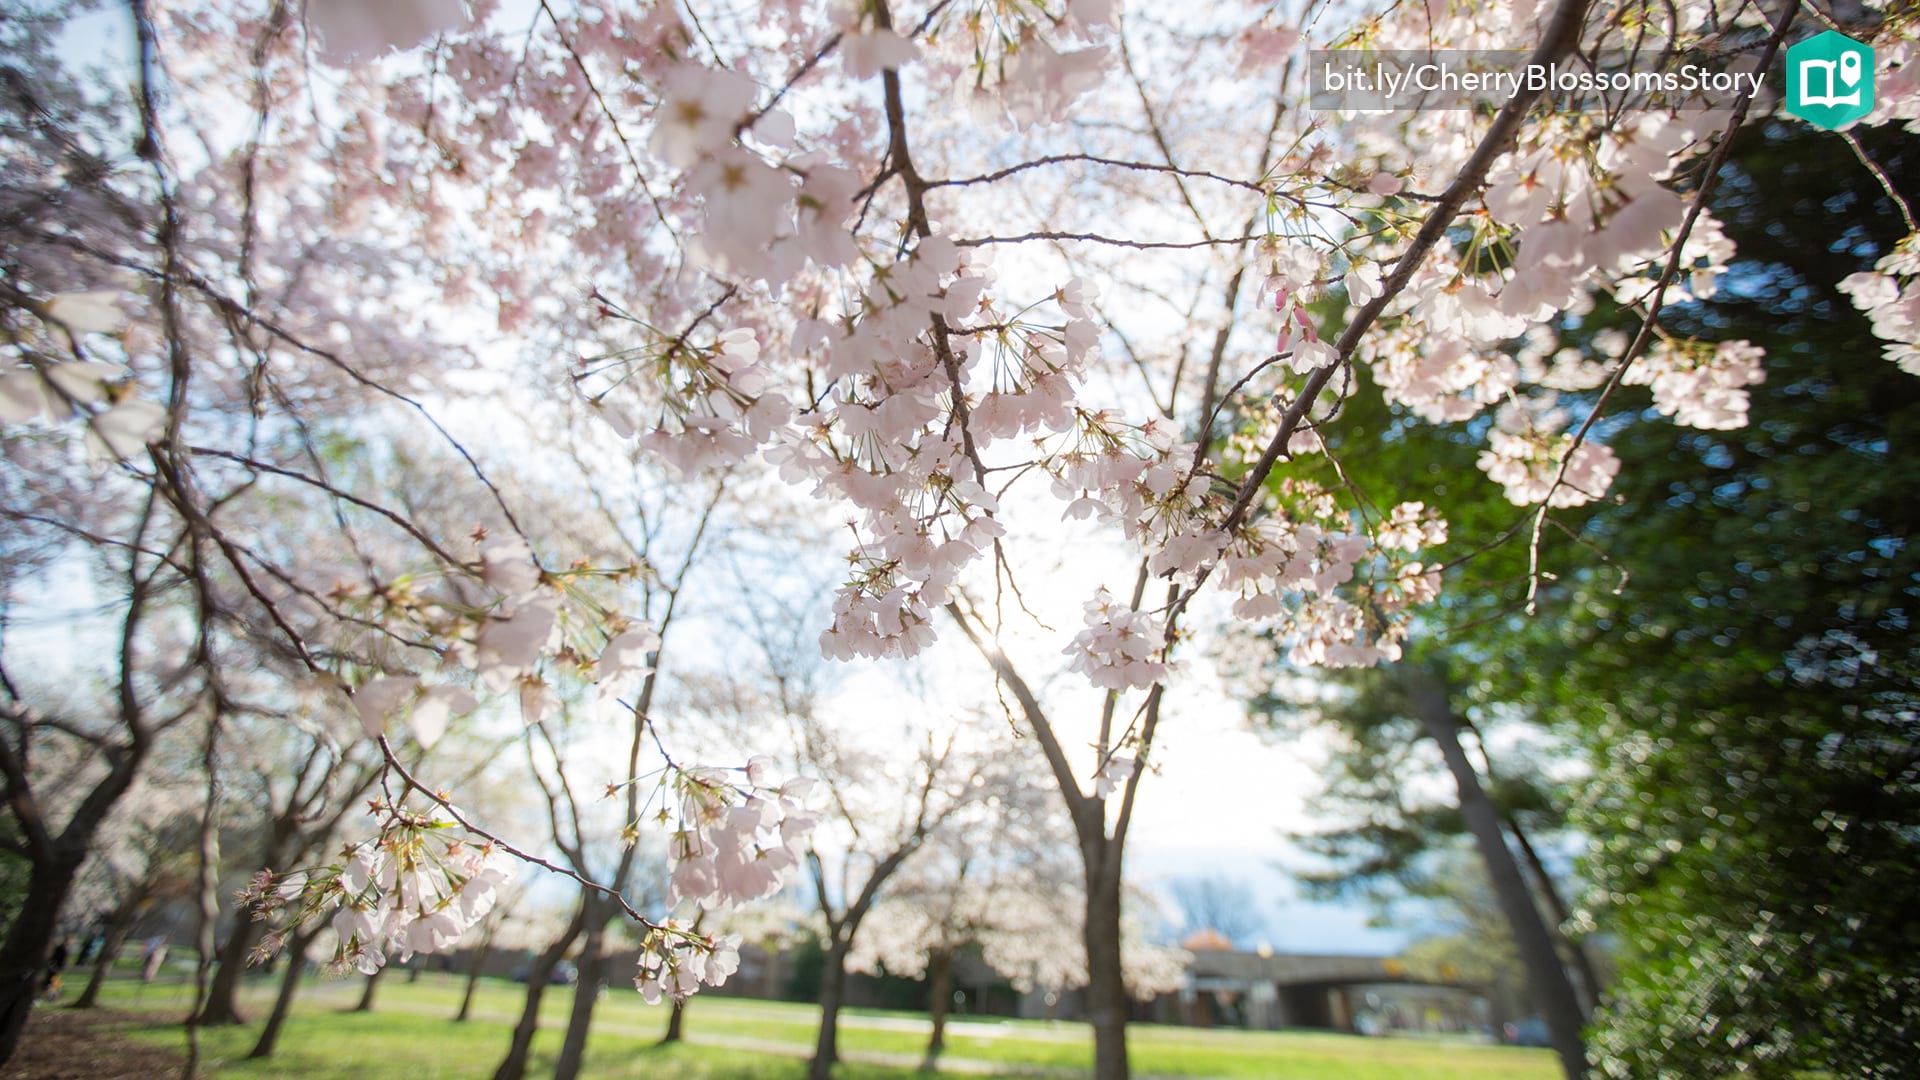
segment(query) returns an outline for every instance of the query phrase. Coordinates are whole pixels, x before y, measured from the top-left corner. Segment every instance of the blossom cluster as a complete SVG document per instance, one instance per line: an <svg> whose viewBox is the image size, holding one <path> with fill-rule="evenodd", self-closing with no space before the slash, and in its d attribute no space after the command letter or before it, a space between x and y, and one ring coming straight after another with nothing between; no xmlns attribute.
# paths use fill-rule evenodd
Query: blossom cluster
<svg viewBox="0 0 1920 1080"><path fill-rule="evenodd" d="M677 770L672 782L677 798L677 820L664 808L662 818L676 823L669 842L670 873L669 903L691 902L704 909L730 907L774 895L798 866L809 835L819 819L804 803L815 784L807 778L795 778L774 786L770 774L774 762L761 756L747 764L744 784L734 785L723 770L700 768Z"/></svg>
<svg viewBox="0 0 1920 1080"><path fill-rule="evenodd" d="M1651 386L1655 409L1680 424L1707 430L1729 430L1747 426L1749 397L1746 387L1764 381L1764 350L1744 340L1726 341L1713 345L1664 339L1653 346L1645 357L1624 371L1622 383Z"/></svg>
<svg viewBox="0 0 1920 1080"><path fill-rule="evenodd" d="M471 671L475 687L496 695L517 691L522 717L529 725L542 721L555 705L550 680L562 675L590 683L601 707L618 706L648 674L661 639L651 627L610 610L592 596L594 579L623 580L640 571L634 566L600 571L581 564L560 572L543 569L524 538L491 536L476 532L474 561L451 568L443 587L431 590L418 578L377 587L365 598L371 615L391 634L439 642L454 665ZM775 783L770 759L755 758L742 771L668 764L658 790L668 798L660 819L669 825L670 903L690 902L706 909L725 908L772 896L794 872L817 816L803 805L812 783L802 778ZM306 915L338 904L334 919L347 963L377 967L395 947L424 952L443 948L486 910L494 880L494 863L463 865L449 855L436 861L420 839L445 822L395 813L379 840L353 850L344 866L312 879L322 891L306 900ZM369 738L383 735L389 723L404 719L420 746L434 745L453 716L479 707L475 693L459 685L410 674L383 674L365 681L352 696ZM728 942L651 924L640 983L681 996L699 985L718 985L734 966ZM638 821L627 829L629 843L638 835Z"/></svg>
<svg viewBox="0 0 1920 1080"><path fill-rule="evenodd" d="M703 986L721 987L739 968L740 934L703 935L670 919L650 929L642 940L635 985L647 1004L658 1004L664 996L682 1002Z"/></svg>
<svg viewBox="0 0 1920 1080"><path fill-rule="evenodd" d="M362 599L370 618L390 635L415 642L432 642L454 665L472 672L476 684L493 695L516 694L523 718L529 725L544 719L554 705L550 666L591 682L602 710L616 706L648 672L660 639L649 624L626 617L596 602L584 587L595 579L621 581L639 572L635 566L604 569L580 566L557 572L543 571L526 541L518 536L487 537L482 534L476 543L477 558L454 575L468 588L428 589L423 579L409 577L376 586ZM378 738L392 721L405 719L418 743L430 748L445 731L450 718L479 708L479 700L470 690L452 683L431 684L414 674L380 674L364 682L353 692L354 706L369 738Z"/></svg>
<svg viewBox="0 0 1920 1080"><path fill-rule="evenodd" d="M821 320L802 321L795 345L818 353L834 388L769 455L789 483L811 483L813 495L849 502L861 514L848 579L835 598L833 624L820 636L823 653L837 658L912 656L933 639L932 613L951 600L963 570L998 543L1006 530L997 519L998 499L983 486L978 461L999 440L1022 434L1048 432L1071 422L1070 399L1098 335L1087 313L1091 290L1072 281L1050 296L1063 321L1040 320L1031 309L1003 315L989 294L990 270L943 237L933 235L917 244L908 257L879 273L855 312L833 327Z"/></svg>
<svg viewBox="0 0 1920 1080"><path fill-rule="evenodd" d="M1884 357L1910 374L1920 375L1920 279L1920 234L1914 234L1878 261L1873 270L1855 273L1841 280L1838 287L1851 298L1855 306L1870 318L1874 335L1885 342Z"/></svg>
<svg viewBox="0 0 1920 1080"><path fill-rule="evenodd" d="M1518 507L1543 503L1554 508L1576 507L1594 501L1610 487L1620 462L1610 447L1587 440L1575 446L1572 434L1550 434L1539 429L1505 430L1497 427L1488 433L1489 448L1481 452L1477 460L1478 467L1502 486L1509 501Z"/></svg>
<svg viewBox="0 0 1920 1080"><path fill-rule="evenodd" d="M378 837L344 847L337 863L308 871L278 876L262 871L241 895L241 902L261 921L283 907L293 910L295 922L319 918L332 910L331 925L337 939L335 964L372 975L392 959L404 963L413 955L445 952L494 907L500 887L510 880L513 862L490 843L477 844L460 836L456 824L440 812L419 813L402 807L375 806L385 817ZM271 955L283 941L284 931L273 931L264 940L256 956Z"/></svg>
<svg viewBox="0 0 1920 1080"><path fill-rule="evenodd" d="M602 267L622 266L649 299L640 344L601 358L588 399L616 430L671 467L689 473L761 457L787 480L856 510L855 544L820 647L833 658L913 656L933 640L936 616L987 552L1000 559L1002 489L988 491L992 444L1030 435L1068 515L1116 525L1162 575L1189 585L1205 575L1232 592L1238 618L1283 624L1308 654L1356 664L1390 656L1403 605L1431 593L1431 570L1406 558L1426 532L1394 519L1374 524L1359 500L1308 509L1263 489L1249 512L1210 462L1169 425L1080 400L1099 334L1088 283L1075 279L1052 296L1057 322L1000 303L984 260L928 209L926 176L895 157L897 116L792 106L800 80L837 69L853 92L909 64L996 123L1043 129L1098 87L1115 61L1113 0L1073 0L1061 5L939 5L912 26L882 5L840 2L826 16L769 8L799 64L789 83L691 32L672 8L552 18L571 100L607 94L591 77L615 71L635 87L583 111L527 103L528 121L492 104L519 75L513 49L484 33L451 43L447 71L473 101L446 113L524 194L529 224L559 213L536 195L573 176L596 219L574 241ZM1474 152L1485 117L1424 116L1420 153L1410 154L1403 118L1351 118L1352 163L1308 131L1254 183L1268 227L1254 260L1278 320L1276 374L1318 372L1340 358L1310 305L1337 281L1350 308L1384 306L1352 354L1391 401L1432 422L1463 422L1504 401L1599 385L1611 366L1551 347L1551 325L1606 291L1625 309L1642 309L1683 222L1678 298L1710 297L1733 252L1717 222L1674 190L1678 166L1698 156L1725 116L1638 109L1619 116L1561 114L1530 120L1487 175L1454 236L1404 267L1397 248L1440 184ZM1494 426L1481 465L1521 505L1577 506L1603 494L1619 464L1597 438L1571 439L1542 425ZM1706 355L1660 346L1624 373L1653 387L1656 408L1695 426L1735 427L1759 361L1729 344ZM1545 9L1495 7L1393 14L1359 24L1346 44L1367 47L1493 46L1533 32ZM479 667L510 673L549 618L539 600L500 614ZM1275 67L1301 40L1297 29L1264 25L1243 32L1243 72ZM438 0L414 0L381 24L391 45L449 25ZM1879 119L1908 117L1909 42L1887 40L1897 92L1884 96ZM1905 334L1896 289L1859 283L1888 334ZM1092 627L1068 650L1082 670L1136 685L1096 651ZM1377 214L1389 227L1336 240L1319 221ZM1687 2L1657 18L1658 32L1683 41L1702 9ZM861 227L886 214L897 182L909 189L901 232ZM1311 423L1294 430L1285 450L1298 456L1325 449ZM673 249L672 270L653 276L644 234ZM727 291L710 303L686 286L703 269ZM418 129L424 108L416 93L393 114ZM1255 427L1271 422L1273 409L1248 409ZM1287 388L1258 387L1278 404Z"/></svg>
<svg viewBox="0 0 1920 1080"><path fill-rule="evenodd" d="M1110 690L1146 689L1166 678L1169 668L1165 628L1162 621L1150 614L1120 604L1102 587L1084 607L1085 626L1062 651L1071 657L1068 669L1084 674L1095 687Z"/></svg>
<svg viewBox="0 0 1920 1080"><path fill-rule="evenodd" d="M1283 243L1270 236L1261 245L1260 258L1268 270L1261 289L1274 297L1273 306L1281 324L1274 351L1289 358L1289 369L1303 375L1333 363L1338 358L1332 345L1322 340L1305 304L1314 297L1322 264L1322 256L1300 241ZM1356 305L1366 303L1379 293L1379 273L1371 264L1363 264L1349 273L1345 280L1350 300Z"/></svg>
<svg viewBox="0 0 1920 1080"><path fill-rule="evenodd" d="M124 367L89 359L53 360L52 350L22 350L17 344L13 351L22 362L0 371L0 423L22 424L44 418L57 424L77 416L84 419L88 449L97 460L126 459L160 436L166 424L166 408L140 396ZM66 338L76 356L81 356L79 340L90 334L118 334L129 325L118 293L111 290L54 294L38 308L48 333Z"/></svg>
<svg viewBox="0 0 1920 1080"><path fill-rule="evenodd" d="M1059 17L1052 17L1042 5L972 4L936 8L941 14L929 33L930 62L952 78L954 98L984 123L1006 119L1024 130L1065 121L1075 100L1102 83L1113 55L1110 46L1094 43L1117 24L1118 0L1067 0ZM1072 38L1084 43L1077 47L1066 44Z"/></svg>

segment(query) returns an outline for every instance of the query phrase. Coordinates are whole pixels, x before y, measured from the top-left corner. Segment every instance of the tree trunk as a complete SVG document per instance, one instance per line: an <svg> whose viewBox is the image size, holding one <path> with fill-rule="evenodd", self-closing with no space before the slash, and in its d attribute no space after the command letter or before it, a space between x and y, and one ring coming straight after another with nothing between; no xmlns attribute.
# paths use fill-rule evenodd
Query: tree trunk
<svg viewBox="0 0 1920 1080"><path fill-rule="evenodd" d="M248 1055L248 1059L265 1059L273 1054L280 1031L288 1015L306 964L306 952L324 923L317 921L311 927L298 928L290 938L285 949L286 970L283 974L275 1001L256 1043Z"/></svg>
<svg viewBox="0 0 1920 1080"><path fill-rule="evenodd" d="M206 1001L198 1015L198 1023L203 1026L237 1025L246 1022L237 1005L237 996L241 979L248 966L249 957L266 925L252 919L245 911L237 913L227 939L218 952L216 969L209 985Z"/></svg>
<svg viewBox="0 0 1920 1080"><path fill-rule="evenodd" d="M939 1057L944 1050L944 1033L952 995L952 954L950 950L942 948L930 951L928 971L931 1032L922 1071L933 1071Z"/></svg>
<svg viewBox="0 0 1920 1080"><path fill-rule="evenodd" d="M1097 873L1097 867L1089 867L1084 938L1088 964L1087 1007L1095 1043L1095 1080L1129 1080L1129 1066L1126 1043L1126 1028L1131 1002L1125 983L1121 960L1120 933L1121 903L1118 874Z"/></svg>
<svg viewBox="0 0 1920 1080"><path fill-rule="evenodd" d="M459 1011L454 1019L456 1023L469 1020L472 1004L485 963L490 954L492 943L500 927L505 920L508 906L497 906L486 921L483 935L473 952Z"/></svg>
<svg viewBox="0 0 1920 1080"><path fill-rule="evenodd" d="M1587 1020L1558 952L1555 935L1546 924L1502 828L1499 814L1488 798L1459 740L1460 725L1443 690L1424 674L1414 673L1407 681L1408 696L1428 735L1436 741L1457 787L1461 813L1475 839L1496 896L1511 929L1528 976L1528 982L1548 1028L1553 1047L1569 1080L1582 1080L1588 1073L1582 1032Z"/></svg>
<svg viewBox="0 0 1920 1080"><path fill-rule="evenodd" d="M352 1011L356 1013L369 1013L373 1011L378 984L381 979L389 970L389 966L383 965L372 974L367 977L360 1000Z"/></svg>
<svg viewBox="0 0 1920 1080"><path fill-rule="evenodd" d="M579 1075L606 962L603 952L606 926L613 913L609 906L592 900L582 902L589 910L586 937L578 964L578 976L567 1028L553 1074L554 1080L575 1080Z"/></svg>
<svg viewBox="0 0 1920 1080"><path fill-rule="evenodd" d="M455 1022L464 1022L469 1019L479 980L489 953L491 934L489 934L474 952L466 979L460 1007L454 1019Z"/></svg>
<svg viewBox="0 0 1920 1080"><path fill-rule="evenodd" d="M1556 927L1564 927L1570 920L1571 914L1557 886L1536 849L1513 816L1507 814L1503 819L1514 837L1536 880L1553 916ZM1602 989L1597 972L1582 941L1567 938L1563 933L1558 935L1565 944L1571 956L1583 996L1583 1010L1588 1016L1598 1006Z"/></svg>
<svg viewBox="0 0 1920 1080"><path fill-rule="evenodd" d="M87 984L79 998L73 1004L73 1008L81 1009L94 1007L115 960L138 917L139 903L145 899L146 889L138 888L115 912L105 934L100 953L94 960L94 965Z"/></svg>
<svg viewBox="0 0 1920 1080"><path fill-rule="evenodd" d="M847 956L850 949L852 928L843 928L844 932L835 935L824 957L820 988L821 1017L815 1053L809 1065L807 1080L829 1080L832 1067L837 1061L837 1030L838 1014L844 1000Z"/></svg>
<svg viewBox="0 0 1920 1080"><path fill-rule="evenodd" d="M684 1035L684 1018L687 1002L683 1000L676 1000L672 1003L665 1033L658 1045L664 1046L683 1041Z"/></svg>
<svg viewBox="0 0 1920 1080"><path fill-rule="evenodd" d="M553 969L584 928L586 915L583 909L576 909L574 916L558 938L538 956L530 967L526 999L521 1016L515 1027L508 1051L494 1073L494 1080L524 1080L532 1041L538 1027L539 1008Z"/></svg>
<svg viewBox="0 0 1920 1080"><path fill-rule="evenodd" d="M55 858L32 864L23 905L0 947L0 1064L4 1064L16 1048L50 963L59 917L83 858L63 852Z"/></svg>

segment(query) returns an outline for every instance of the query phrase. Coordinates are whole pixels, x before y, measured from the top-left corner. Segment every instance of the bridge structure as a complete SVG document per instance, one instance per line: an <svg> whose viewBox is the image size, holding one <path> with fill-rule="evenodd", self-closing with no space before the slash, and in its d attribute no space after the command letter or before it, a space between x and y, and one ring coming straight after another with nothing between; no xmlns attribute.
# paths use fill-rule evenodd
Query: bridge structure
<svg viewBox="0 0 1920 1080"><path fill-rule="evenodd" d="M1154 1003L1155 1019L1198 1026L1236 1026L1257 1029L1298 1027L1361 1032L1373 1027L1439 1024L1452 1029L1484 1026L1487 1006L1476 989L1456 983L1415 976L1395 957L1238 951L1192 948L1186 986Z"/></svg>

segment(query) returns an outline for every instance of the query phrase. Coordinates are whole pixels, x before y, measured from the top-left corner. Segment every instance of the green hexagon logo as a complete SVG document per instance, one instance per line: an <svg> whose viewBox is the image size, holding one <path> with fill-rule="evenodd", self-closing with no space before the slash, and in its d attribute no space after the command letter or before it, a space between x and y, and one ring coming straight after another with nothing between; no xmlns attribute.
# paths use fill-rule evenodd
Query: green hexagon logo
<svg viewBox="0 0 1920 1080"><path fill-rule="evenodd" d="M1786 112L1830 131L1861 119L1874 108L1874 52L1871 47L1835 31L1827 31L1793 45L1786 53Z"/></svg>

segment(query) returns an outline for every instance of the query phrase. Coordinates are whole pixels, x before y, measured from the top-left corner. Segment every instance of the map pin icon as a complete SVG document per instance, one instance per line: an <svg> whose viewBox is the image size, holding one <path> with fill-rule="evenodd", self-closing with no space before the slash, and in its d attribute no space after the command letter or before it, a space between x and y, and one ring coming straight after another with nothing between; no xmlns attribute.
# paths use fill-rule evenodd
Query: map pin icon
<svg viewBox="0 0 1920 1080"><path fill-rule="evenodd" d="M1851 87L1858 85L1862 76L1862 62L1859 53L1850 51L1843 54L1839 59L1839 75L1841 80L1846 86Z"/></svg>

